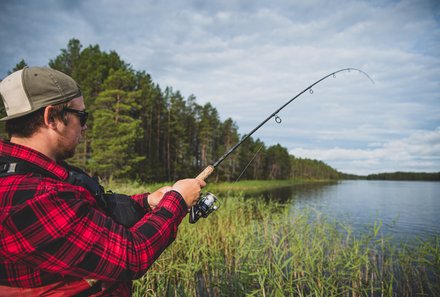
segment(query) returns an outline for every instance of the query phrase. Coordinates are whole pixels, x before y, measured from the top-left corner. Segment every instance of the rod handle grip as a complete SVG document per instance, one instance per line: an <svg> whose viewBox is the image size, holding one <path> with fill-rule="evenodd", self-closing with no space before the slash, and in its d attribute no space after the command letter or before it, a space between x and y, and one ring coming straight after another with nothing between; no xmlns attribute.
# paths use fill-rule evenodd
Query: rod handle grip
<svg viewBox="0 0 440 297"><path fill-rule="evenodd" d="M209 177L214 170L214 166L210 165L209 165L195 178L198 179L204 180Z"/></svg>

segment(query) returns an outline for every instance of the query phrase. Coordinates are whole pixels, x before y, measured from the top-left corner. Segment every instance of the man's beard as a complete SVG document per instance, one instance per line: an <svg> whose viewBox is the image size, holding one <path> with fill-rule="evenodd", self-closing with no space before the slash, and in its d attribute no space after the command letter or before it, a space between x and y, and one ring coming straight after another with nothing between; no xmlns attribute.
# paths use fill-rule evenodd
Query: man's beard
<svg viewBox="0 0 440 297"><path fill-rule="evenodd" d="M62 161L72 157L75 155L76 148L79 143L79 140L77 144L67 143L66 145L65 139L62 139L58 141L58 149L55 155L56 159L56 161Z"/></svg>
<svg viewBox="0 0 440 297"><path fill-rule="evenodd" d="M57 153L56 160L58 161L62 161L70 158L74 156L75 155L76 147L75 148L61 151Z"/></svg>

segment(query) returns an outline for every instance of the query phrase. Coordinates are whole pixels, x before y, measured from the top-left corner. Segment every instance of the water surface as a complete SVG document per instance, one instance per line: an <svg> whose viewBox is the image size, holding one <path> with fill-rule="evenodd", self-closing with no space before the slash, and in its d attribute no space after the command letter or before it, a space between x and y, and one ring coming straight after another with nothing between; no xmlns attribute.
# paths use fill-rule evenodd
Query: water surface
<svg viewBox="0 0 440 297"><path fill-rule="evenodd" d="M326 184L307 184L281 188L261 193L264 197L268 197L290 203L293 210L311 209L326 215L330 218L351 226L355 232L362 232L367 228L371 228L375 222L382 222L381 234L386 235L392 235L396 241L408 243L416 243L418 239L431 239L440 234L440 182L400 181L385 181L352 180Z"/></svg>

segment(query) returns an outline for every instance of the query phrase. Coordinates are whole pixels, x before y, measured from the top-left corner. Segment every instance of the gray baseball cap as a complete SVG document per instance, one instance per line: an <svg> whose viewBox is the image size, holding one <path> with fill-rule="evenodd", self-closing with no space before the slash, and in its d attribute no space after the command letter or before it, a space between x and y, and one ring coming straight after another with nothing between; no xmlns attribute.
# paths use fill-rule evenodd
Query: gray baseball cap
<svg viewBox="0 0 440 297"><path fill-rule="evenodd" d="M3 101L7 115L5 118L0 119L2 121L13 119L26 115L46 106L64 103L81 96L81 91L79 85L69 76L59 71L45 67L27 67L11 74L5 78L0 83L0 95Z"/></svg>

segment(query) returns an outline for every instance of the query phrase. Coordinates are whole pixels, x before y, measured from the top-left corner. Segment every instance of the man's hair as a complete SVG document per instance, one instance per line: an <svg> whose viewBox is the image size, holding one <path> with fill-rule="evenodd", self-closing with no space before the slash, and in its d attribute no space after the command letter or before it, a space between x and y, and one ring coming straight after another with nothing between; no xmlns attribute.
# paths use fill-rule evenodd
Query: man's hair
<svg viewBox="0 0 440 297"><path fill-rule="evenodd" d="M32 113L17 118L11 119L6 121L5 129L9 137L15 136L22 137L26 138L31 136L44 124L44 118L45 106ZM62 120L66 124L68 124L66 114L64 110L67 106L68 107L70 102L65 103L53 106L53 111L51 115L53 118Z"/></svg>

